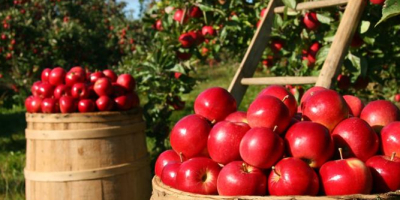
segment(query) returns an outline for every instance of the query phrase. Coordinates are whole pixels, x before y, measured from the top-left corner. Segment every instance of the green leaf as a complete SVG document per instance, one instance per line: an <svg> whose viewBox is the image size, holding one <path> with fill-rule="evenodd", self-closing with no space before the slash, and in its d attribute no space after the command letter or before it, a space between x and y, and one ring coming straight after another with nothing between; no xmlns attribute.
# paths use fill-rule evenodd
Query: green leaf
<svg viewBox="0 0 400 200"><path fill-rule="evenodd" d="M329 52L330 46L323 46L318 52L316 58L316 65L320 65L323 64Z"/></svg>
<svg viewBox="0 0 400 200"><path fill-rule="evenodd" d="M400 4L399 0L386 0L383 7L382 12L382 17L379 22L378 21L375 27L386 20L395 16L400 15Z"/></svg>
<svg viewBox="0 0 400 200"><path fill-rule="evenodd" d="M361 61L360 57L358 57L354 55L349 52L348 54L348 58L351 62L354 67L357 68L358 71L361 71Z"/></svg>
<svg viewBox="0 0 400 200"><path fill-rule="evenodd" d="M317 13L317 17L318 21L324 24L329 24L331 23L333 19L327 16Z"/></svg>
<svg viewBox="0 0 400 200"><path fill-rule="evenodd" d="M362 21L361 24L360 33L362 34L368 31L369 28L371 23L368 21Z"/></svg>
<svg viewBox="0 0 400 200"><path fill-rule="evenodd" d="M290 8L295 9L296 5L296 1L294 0L282 0L285 6L289 7Z"/></svg>

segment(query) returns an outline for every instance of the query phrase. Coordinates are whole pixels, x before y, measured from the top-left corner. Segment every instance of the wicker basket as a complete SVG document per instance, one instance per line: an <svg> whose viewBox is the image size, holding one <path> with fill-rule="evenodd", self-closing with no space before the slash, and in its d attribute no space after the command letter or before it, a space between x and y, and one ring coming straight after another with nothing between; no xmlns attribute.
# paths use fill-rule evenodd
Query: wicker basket
<svg viewBox="0 0 400 200"><path fill-rule="evenodd" d="M163 184L158 177L154 177L152 181L153 189L151 200L330 200L339 199L344 200L357 199L374 200L381 199L400 200L400 191L393 192L382 194L363 195L359 194L355 195L337 196L261 196L237 196L233 197L212 195L201 195L189 193L177 190Z"/></svg>

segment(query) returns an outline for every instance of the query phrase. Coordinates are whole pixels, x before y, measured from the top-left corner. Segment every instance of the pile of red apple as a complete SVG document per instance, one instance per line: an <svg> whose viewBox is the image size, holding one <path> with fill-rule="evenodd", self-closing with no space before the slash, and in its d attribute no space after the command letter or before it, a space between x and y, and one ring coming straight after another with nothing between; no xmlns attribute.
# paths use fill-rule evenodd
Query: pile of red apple
<svg viewBox="0 0 400 200"><path fill-rule="evenodd" d="M53 69L47 68L42 71L41 80L34 83L31 88L32 95L25 100L25 105L27 112L34 113L68 113L79 112L83 113L88 112L122 110L129 110L135 107L139 106L139 98L135 91L135 80L130 74L122 74L118 76L113 70L108 69L101 71L91 72L84 70L81 66L76 66L71 68L68 72L61 67L57 67Z"/></svg>
<svg viewBox="0 0 400 200"><path fill-rule="evenodd" d="M283 87L274 85L266 88L259 93L246 112L237 111L236 101L227 90L217 87L210 88L199 94L194 103L194 113L184 117L177 122L170 133L171 150L164 151L158 158L155 165L155 173L165 185L187 192L209 195L226 195L230 196L261 195L341 195L383 193L400 190L400 110L391 102L384 100L373 101L364 106L363 102L355 96L349 95L340 96L336 91L315 86L305 92L299 106L293 95Z"/></svg>

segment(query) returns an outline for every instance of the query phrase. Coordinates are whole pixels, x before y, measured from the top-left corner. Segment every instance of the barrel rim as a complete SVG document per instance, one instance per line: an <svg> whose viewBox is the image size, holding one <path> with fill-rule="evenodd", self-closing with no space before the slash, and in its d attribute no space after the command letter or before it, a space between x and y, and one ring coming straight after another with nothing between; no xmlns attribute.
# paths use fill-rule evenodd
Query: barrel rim
<svg viewBox="0 0 400 200"><path fill-rule="evenodd" d="M309 199L314 200L319 200L326 199L324 200L341 199L374 199L374 200L379 198L384 199L393 198L400 198L400 190L395 191L381 194L358 194L350 195L328 196L231 196L209 195L203 195L191 193L186 192L178 190L163 184L160 178L155 175L152 180L153 192L154 196L157 192L163 194L164 196L167 194L178 197L183 196L189 197L195 199L202 199L206 200L207 199L212 200L219 199L226 200L239 199L248 200L252 199L256 200L286 200L288 199L305 200ZM156 197L151 199L157 199Z"/></svg>

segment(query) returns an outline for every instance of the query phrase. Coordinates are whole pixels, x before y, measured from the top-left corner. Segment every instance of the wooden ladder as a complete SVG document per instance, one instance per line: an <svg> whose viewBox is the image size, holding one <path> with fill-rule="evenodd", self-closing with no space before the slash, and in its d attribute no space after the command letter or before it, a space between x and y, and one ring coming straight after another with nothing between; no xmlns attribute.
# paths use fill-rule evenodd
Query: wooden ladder
<svg viewBox="0 0 400 200"><path fill-rule="evenodd" d="M308 10L343 5L347 5L344 13L326 59L320 72L319 76L289 77L291 76L279 77L262 77L254 78L253 76L262 56L263 52L267 46L274 20L274 13L284 13L286 7L282 6L281 0L270 0L266 12L262 18L261 23L252 39L251 43L228 89L234 97L239 105L247 89L248 85L266 85L277 84L281 85L290 84L313 84L324 87L330 88L334 79L338 73L355 31L367 2L366 0L324 0L300 3L296 6L295 11Z"/></svg>

